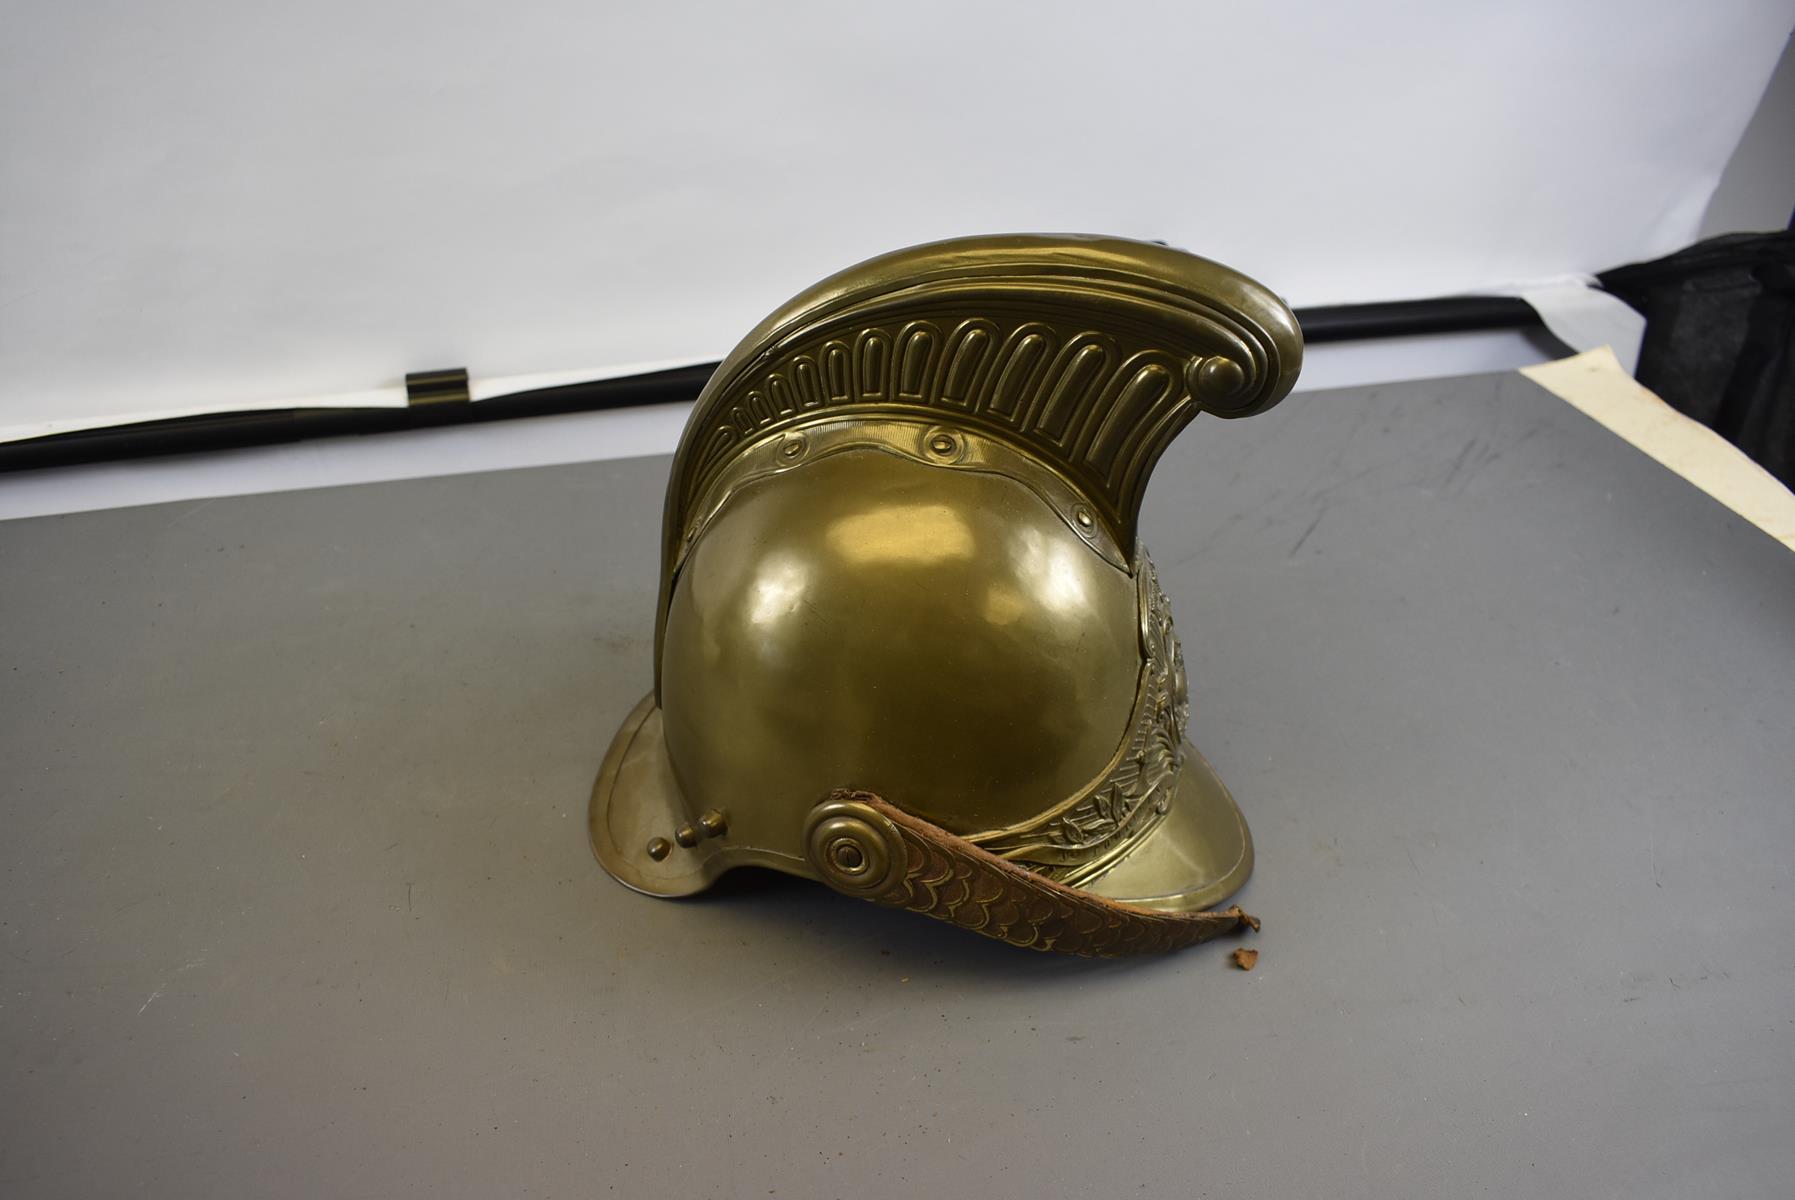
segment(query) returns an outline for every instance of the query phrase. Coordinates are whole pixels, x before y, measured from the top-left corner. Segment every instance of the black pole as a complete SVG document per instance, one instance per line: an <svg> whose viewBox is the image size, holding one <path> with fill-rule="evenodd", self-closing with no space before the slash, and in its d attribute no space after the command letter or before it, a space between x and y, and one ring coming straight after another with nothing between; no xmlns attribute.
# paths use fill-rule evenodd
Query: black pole
<svg viewBox="0 0 1795 1200"><path fill-rule="evenodd" d="M305 439L376 433L694 400L718 364L709 363L625 377L532 390L473 403L466 398L465 372L425 372L407 378L412 401L406 408L297 408L199 415L63 433L0 445L0 472L291 442ZM1378 338L1531 327L1540 323L1536 312L1521 299L1505 297L1462 297L1427 300L1313 307L1296 311L1307 344Z"/></svg>

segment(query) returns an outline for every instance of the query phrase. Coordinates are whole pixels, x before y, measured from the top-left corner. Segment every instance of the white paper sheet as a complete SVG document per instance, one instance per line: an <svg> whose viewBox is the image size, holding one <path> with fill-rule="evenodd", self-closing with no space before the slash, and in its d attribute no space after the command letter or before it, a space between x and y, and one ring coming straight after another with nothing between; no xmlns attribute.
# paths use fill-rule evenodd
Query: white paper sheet
<svg viewBox="0 0 1795 1200"><path fill-rule="evenodd" d="M1521 373L1559 397L1790 548L1795 550L1795 494L1738 448L1707 427L1683 415L1630 377L1607 346L1577 356L1521 369Z"/></svg>
<svg viewBox="0 0 1795 1200"><path fill-rule="evenodd" d="M1300 305L1456 294L1655 256L1687 242L1795 19L1789 0L1625 0L1247 5L1136 1L985 6L935 0L875 8L800 0L773 6L678 0L643 6L528 0L498 6L438 0L167 1L111 6L20 0L8 6L0 67L0 426L44 427L186 411L275 407L395 386L408 371L464 364L476 380L711 355L804 285L866 256L921 240L992 230L1084 230L1167 240L1244 269Z"/></svg>

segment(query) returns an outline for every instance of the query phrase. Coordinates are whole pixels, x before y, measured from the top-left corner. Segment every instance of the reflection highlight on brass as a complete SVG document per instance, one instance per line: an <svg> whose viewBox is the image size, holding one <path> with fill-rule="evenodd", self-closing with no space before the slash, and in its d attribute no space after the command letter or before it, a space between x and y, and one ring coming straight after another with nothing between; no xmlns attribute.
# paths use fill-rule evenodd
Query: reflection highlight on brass
<svg viewBox="0 0 1795 1200"><path fill-rule="evenodd" d="M1086 608L1091 602L1086 585L1084 566L1090 552L1076 541L1053 535L1054 531L1031 526L1017 529L1012 554L1027 595L1054 613L1073 614Z"/></svg>
<svg viewBox="0 0 1795 1200"><path fill-rule="evenodd" d="M1028 602L1019 590L1006 584L994 583L986 589L982 610L985 619L990 625L1007 626L1017 622L1028 610Z"/></svg>
<svg viewBox="0 0 1795 1200"><path fill-rule="evenodd" d="M760 565L751 588L749 606L749 622L755 626L768 627L776 624L796 611L801 602L809 582L809 565L799 559L788 557L768 558Z"/></svg>
<svg viewBox="0 0 1795 1200"><path fill-rule="evenodd" d="M907 503L847 514L833 522L827 533L827 544L844 563L855 565L882 564L931 565L951 560L971 558L975 540L965 517L941 505Z"/></svg>

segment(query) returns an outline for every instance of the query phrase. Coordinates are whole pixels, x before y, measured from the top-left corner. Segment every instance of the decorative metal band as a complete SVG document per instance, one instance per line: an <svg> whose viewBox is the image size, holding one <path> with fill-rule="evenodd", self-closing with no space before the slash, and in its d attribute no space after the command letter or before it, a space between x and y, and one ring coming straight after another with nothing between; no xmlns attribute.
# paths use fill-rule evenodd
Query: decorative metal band
<svg viewBox="0 0 1795 1200"><path fill-rule="evenodd" d="M1139 689L1127 738L1102 778L1083 792L1032 822L967 838L988 851L1056 881L1075 886L1096 877L1140 842L1164 819L1174 801L1184 754L1184 732L1189 712L1188 689L1181 649L1174 629L1169 604L1158 583L1154 566L1142 547L1138 563L1143 663Z"/></svg>
<svg viewBox="0 0 1795 1200"><path fill-rule="evenodd" d="M808 861L822 880L843 893L923 914L1020 947L1090 956L1119 957L1171 952L1244 928L1259 929L1259 922L1236 906L1219 912L1169 913L1119 903L1057 883L997 857L866 792L837 791L813 809L807 823L805 842Z"/></svg>
<svg viewBox="0 0 1795 1200"><path fill-rule="evenodd" d="M1002 442L952 422L933 423L901 416L877 419L853 415L820 421L801 430L772 435L743 450L711 483L689 509L677 561L682 559L708 524L741 489L844 451L876 450L940 469L982 472L1000 475L1030 489L1089 547L1119 570L1132 571L1127 555L1094 514L1084 496L1044 464Z"/></svg>

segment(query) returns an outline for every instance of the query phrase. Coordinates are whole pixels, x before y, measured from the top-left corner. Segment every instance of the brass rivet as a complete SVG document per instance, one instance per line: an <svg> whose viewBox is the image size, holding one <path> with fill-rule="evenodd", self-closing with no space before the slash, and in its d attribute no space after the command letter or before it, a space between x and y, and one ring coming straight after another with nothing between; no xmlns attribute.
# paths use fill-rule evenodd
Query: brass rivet
<svg viewBox="0 0 1795 1200"><path fill-rule="evenodd" d="M1077 524L1083 529L1088 530L1094 527L1094 517L1089 510L1081 506L1075 510L1074 517Z"/></svg>
<svg viewBox="0 0 1795 1200"><path fill-rule="evenodd" d="M853 872L863 867L865 860L863 850L852 841L841 839L832 848L835 865L846 871Z"/></svg>
<svg viewBox="0 0 1795 1200"><path fill-rule="evenodd" d="M683 824L675 831L674 838L681 847L691 848L697 845L699 840L698 831L690 824Z"/></svg>
<svg viewBox="0 0 1795 1200"><path fill-rule="evenodd" d="M722 811L713 809L706 812L699 819L698 826L703 835L708 838L722 837L727 831L727 817Z"/></svg>
<svg viewBox="0 0 1795 1200"><path fill-rule="evenodd" d="M658 862L667 858L671 851L673 845L664 837L655 837L648 842L646 850L650 858Z"/></svg>
<svg viewBox="0 0 1795 1200"><path fill-rule="evenodd" d="M955 442L950 436L943 434L935 437L930 441L931 448L936 454L945 455L952 453L955 448Z"/></svg>
<svg viewBox="0 0 1795 1200"><path fill-rule="evenodd" d="M782 453L787 457L795 457L803 451L803 443L794 440L785 443L782 449Z"/></svg>
<svg viewBox="0 0 1795 1200"><path fill-rule="evenodd" d="M1218 355L1194 361L1194 378L1189 380L1200 401L1204 398L1225 399L1233 397L1245 387L1247 380L1245 369L1239 363L1227 357Z"/></svg>

